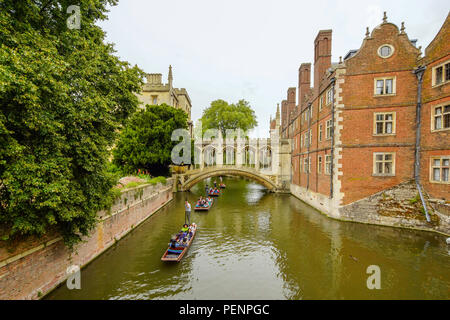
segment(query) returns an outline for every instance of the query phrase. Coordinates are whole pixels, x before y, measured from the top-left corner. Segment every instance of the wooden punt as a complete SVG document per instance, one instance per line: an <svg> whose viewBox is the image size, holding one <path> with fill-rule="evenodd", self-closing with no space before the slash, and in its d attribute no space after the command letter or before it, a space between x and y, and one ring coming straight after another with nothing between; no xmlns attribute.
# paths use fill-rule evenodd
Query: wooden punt
<svg viewBox="0 0 450 320"><path fill-rule="evenodd" d="M208 206L207 207L197 206L198 202L196 204L194 210L197 211L208 211L211 207L213 203L213 199L210 199L212 200L208 202Z"/></svg>
<svg viewBox="0 0 450 320"><path fill-rule="evenodd" d="M178 262L181 260L191 245L194 238L197 230L197 226L195 226L192 237L188 240L187 245L186 247L180 247L174 250L169 247L162 256L161 261Z"/></svg>
<svg viewBox="0 0 450 320"><path fill-rule="evenodd" d="M223 189L227 188L226 187L226 185L224 184L220 184L220 186L219 187Z"/></svg>
<svg viewBox="0 0 450 320"><path fill-rule="evenodd" d="M220 191L217 193L212 192L208 193L209 196L213 196L218 197L220 195Z"/></svg>

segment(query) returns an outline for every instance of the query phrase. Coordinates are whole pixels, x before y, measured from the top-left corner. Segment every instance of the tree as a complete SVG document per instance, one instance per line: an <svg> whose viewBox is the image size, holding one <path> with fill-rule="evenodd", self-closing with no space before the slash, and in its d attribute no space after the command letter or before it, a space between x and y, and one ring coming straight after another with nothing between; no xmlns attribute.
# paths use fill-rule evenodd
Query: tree
<svg viewBox="0 0 450 320"><path fill-rule="evenodd" d="M178 143L171 141L172 131L180 128L187 129L187 114L182 110L163 104L153 106L147 105L145 110L141 110L135 113L129 120L127 124L121 133L116 147L113 151L114 158L113 162L120 167L126 172L131 173L139 169L149 170L151 175L167 175L169 171L169 166L171 163L171 154L172 148Z"/></svg>
<svg viewBox="0 0 450 320"><path fill-rule="evenodd" d="M66 244L71 247L92 229L96 223L97 211L107 206L111 188L116 183L107 170L108 158L118 130L138 105L138 99L134 93L139 91L142 85L143 72L118 59L114 54L113 45L104 43L105 34L95 23L106 18L107 5L116 5L116 0L78 0L81 16L81 29L68 29L66 21L69 16L65 10L74 1L59 1L3 0L0 4L0 225L3 230L2 239L12 239L28 235L41 235L51 230L56 230L62 235Z"/></svg>
<svg viewBox="0 0 450 320"><path fill-rule="evenodd" d="M220 99L212 102L210 106L203 111L202 119L202 128L203 132L208 129L219 129L224 137L227 129L240 129L244 131L247 131L257 126L256 114L247 101L243 100L239 100L237 104L229 104L225 101Z"/></svg>

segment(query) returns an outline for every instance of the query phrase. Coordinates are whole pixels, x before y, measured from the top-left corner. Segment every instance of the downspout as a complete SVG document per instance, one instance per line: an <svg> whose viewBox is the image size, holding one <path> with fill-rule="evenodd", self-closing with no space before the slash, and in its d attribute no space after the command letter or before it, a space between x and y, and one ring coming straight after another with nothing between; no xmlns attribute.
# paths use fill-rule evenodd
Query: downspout
<svg viewBox="0 0 450 320"><path fill-rule="evenodd" d="M307 134L308 138L307 155L308 162L307 173L307 190L309 190L309 181L311 164L310 161L310 153L311 137L310 133L311 127L311 103L309 103L308 106L308 129Z"/></svg>
<svg viewBox="0 0 450 320"><path fill-rule="evenodd" d="M335 102L334 98L335 94L335 82L336 80L334 76L331 80L332 88L332 104L331 109L332 113L331 136L331 153L330 174L330 198L333 198L333 177L334 165L333 167L334 159L334 144L335 140L334 135L335 112Z"/></svg>
<svg viewBox="0 0 450 320"><path fill-rule="evenodd" d="M416 76L418 81L417 92L416 118L416 133L415 152L415 156L414 173L415 181L425 213L427 222L430 222L430 218L428 212L427 206L424 199L422 191L422 187L420 183L420 151L421 129L421 109L422 91L423 75L426 68L425 66L421 66L413 71Z"/></svg>

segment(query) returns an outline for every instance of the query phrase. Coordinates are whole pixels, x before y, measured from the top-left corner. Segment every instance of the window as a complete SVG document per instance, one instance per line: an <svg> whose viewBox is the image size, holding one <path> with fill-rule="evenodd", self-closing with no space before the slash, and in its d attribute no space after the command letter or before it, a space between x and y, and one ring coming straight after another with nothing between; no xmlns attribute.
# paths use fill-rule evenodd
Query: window
<svg viewBox="0 0 450 320"><path fill-rule="evenodd" d="M319 102L319 113L322 109L323 105L323 96L321 96Z"/></svg>
<svg viewBox="0 0 450 320"><path fill-rule="evenodd" d="M309 157L308 160L308 173L311 173L311 157Z"/></svg>
<svg viewBox="0 0 450 320"><path fill-rule="evenodd" d="M395 175L395 160L394 162L395 153L374 153L374 163L373 174L376 175L387 176L391 176Z"/></svg>
<svg viewBox="0 0 450 320"><path fill-rule="evenodd" d="M384 95L395 94L395 78L379 78L375 79L375 90L374 94L377 95Z"/></svg>
<svg viewBox="0 0 450 320"><path fill-rule="evenodd" d="M332 89L329 89L327 92L327 96L326 103L327 105L331 103L332 101Z"/></svg>
<svg viewBox="0 0 450 320"><path fill-rule="evenodd" d="M308 158L304 158L304 166L303 170L306 174L308 171L307 171L308 169Z"/></svg>
<svg viewBox="0 0 450 320"><path fill-rule="evenodd" d="M312 120L313 116L313 107L311 104L310 109L310 117Z"/></svg>
<svg viewBox="0 0 450 320"><path fill-rule="evenodd" d="M448 106L438 106L434 108L433 121L432 126L432 130L445 130L450 129L450 105L446 105Z"/></svg>
<svg viewBox="0 0 450 320"><path fill-rule="evenodd" d="M447 157L432 158L431 161L431 179L430 179L432 182L449 183L450 158L450 156L445 156Z"/></svg>
<svg viewBox="0 0 450 320"><path fill-rule="evenodd" d="M310 129L309 132L309 137L308 141L309 145L312 145L312 129Z"/></svg>
<svg viewBox="0 0 450 320"><path fill-rule="evenodd" d="M153 105L157 105L157 97L159 96L154 96L156 95L152 96L152 103Z"/></svg>
<svg viewBox="0 0 450 320"><path fill-rule="evenodd" d="M326 120L326 138L327 140L331 138L331 132L332 124L332 120L328 120L327 122Z"/></svg>
<svg viewBox="0 0 450 320"><path fill-rule="evenodd" d="M330 175L331 173L331 155L326 155L325 158L325 174Z"/></svg>
<svg viewBox="0 0 450 320"><path fill-rule="evenodd" d="M391 112L393 113L374 113L374 122L375 120L374 129L374 134L377 135L381 135L394 134L395 132L395 112Z"/></svg>
<svg viewBox="0 0 450 320"><path fill-rule="evenodd" d="M318 156L318 164L317 171L318 173L322 173L322 156Z"/></svg>
<svg viewBox="0 0 450 320"><path fill-rule="evenodd" d="M447 82L450 81L450 62L446 62L446 63L440 65L433 68L433 72L432 83L433 86L442 84Z"/></svg>
<svg viewBox="0 0 450 320"><path fill-rule="evenodd" d="M318 128L318 132L319 142L322 141L322 129L323 125L321 123Z"/></svg>
<svg viewBox="0 0 450 320"><path fill-rule="evenodd" d="M387 58L391 57L394 51L394 47L390 45L386 44L379 47L378 51L378 55L383 58Z"/></svg>
<svg viewBox="0 0 450 320"><path fill-rule="evenodd" d="M299 163L299 172L301 172L302 168L302 158L300 158Z"/></svg>
<svg viewBox="0 0 450 320"><path fill-rule="evenodd" d="M303 135L301 135L300 134L301 140L300 144L302 148L304 144L303 139Z"/></svg>

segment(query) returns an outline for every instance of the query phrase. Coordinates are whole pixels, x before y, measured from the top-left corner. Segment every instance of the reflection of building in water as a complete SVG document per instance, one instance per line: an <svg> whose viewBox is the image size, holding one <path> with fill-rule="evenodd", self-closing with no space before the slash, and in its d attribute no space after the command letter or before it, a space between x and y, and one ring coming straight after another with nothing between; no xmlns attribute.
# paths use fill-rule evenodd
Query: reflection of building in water
<svg viewBox="0 0 450 320"><path fill-rule="evenodd" d="M192 104L189 96L185 88L178 89L173 87L173 82L172 67L169 65L168 83L164 84L162 82L162 74L158 73L154 73L146 74L146 82L143 87L141 92L138 96L141 102L142 109L146 105L157 105L166 104L182 110L186 112L188 117L188 128L192 137L192 130L193 124L191 120L191 114Z"/></svg>

